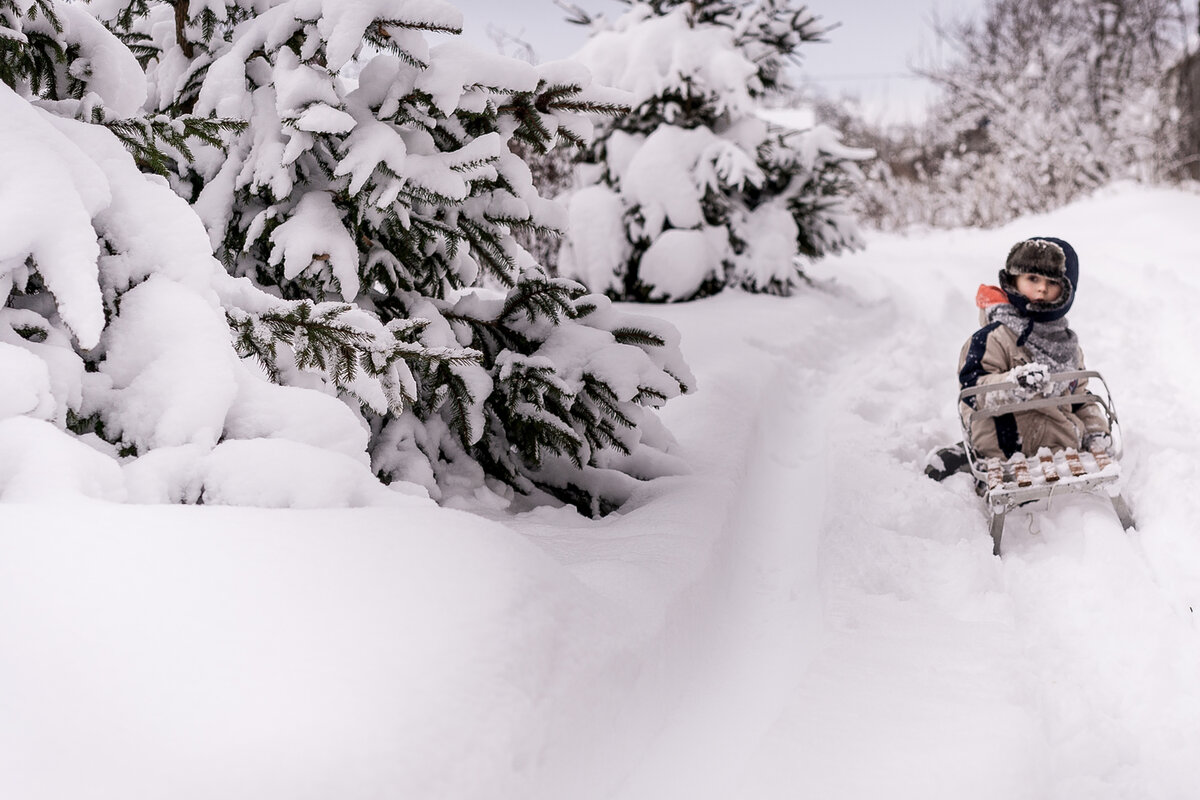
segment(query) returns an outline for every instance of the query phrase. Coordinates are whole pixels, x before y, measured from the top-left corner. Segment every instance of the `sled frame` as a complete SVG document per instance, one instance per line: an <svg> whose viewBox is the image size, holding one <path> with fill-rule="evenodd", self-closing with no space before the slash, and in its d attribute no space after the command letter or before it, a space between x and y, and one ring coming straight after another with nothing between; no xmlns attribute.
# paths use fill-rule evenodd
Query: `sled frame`
<svg viewBox="0 0 1200 800"><path fill-rule="evenodd" d="M959 412L964 444L971 473L984 489L982 495L989 517L989 532L993 541L993 554L1000 555L1005 518L1012 509L1067 494L1105 492L1125 530L1134 526L1134 520L1120 489L1120 458L1123 448L1119 422L1109 387L1100 373L1093 370L1079 370L1049 374L1047 380L1067 384L1088 379L1088 389L1084 392L1001 404L990 408L978 408L978 398L986 394L1020 388L1016 382L1002 382L966 388L959 393ZM1041 408L1071 406L1095 401L1108 418L1113 445L1111 455L1102 451L1081 453L1072 448L1058 451L1042 448L1036 456L1026 457L1018 452L1007 460L981 457L972 444L970 434L974 421ZM1103 394L1093 393L1097 382Z"/></svg>

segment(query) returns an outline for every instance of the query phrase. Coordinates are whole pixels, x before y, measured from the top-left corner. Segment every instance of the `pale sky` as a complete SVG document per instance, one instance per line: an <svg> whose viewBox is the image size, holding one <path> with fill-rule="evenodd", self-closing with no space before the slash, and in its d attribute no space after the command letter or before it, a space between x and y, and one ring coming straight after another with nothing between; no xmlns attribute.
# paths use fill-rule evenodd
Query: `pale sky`
<svg viewBox="0 0 1200 800"><path fill-rule="evenodd" d="M807 0L806 5L826 23L842 23L828 35L828 42L803 46L801 74L835 97L848 94L860 97L867 113L876 120L902 122L919 120L932 87L911 75L909 67L933 55L935 42L929 22L935 11L949 18L978 13L984 0ZM489 24L502 29L531 44L539 61L567 57L585 41L586 29L565 22L565 14L549 0L449 0L464 13L465 35L485 46L493 46L486 31ZM584 9L614 17L623 12L627 6L614 0L573 0Z"/></svg>

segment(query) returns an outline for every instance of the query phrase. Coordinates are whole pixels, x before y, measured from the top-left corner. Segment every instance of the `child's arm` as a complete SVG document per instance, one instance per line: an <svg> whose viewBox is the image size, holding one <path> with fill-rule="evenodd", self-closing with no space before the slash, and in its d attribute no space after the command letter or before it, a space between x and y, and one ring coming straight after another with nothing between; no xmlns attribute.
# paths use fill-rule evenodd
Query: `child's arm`
<svg viewBox="0 0 1200 800"><path fill-rule="evenodd" d="M1008 381L1007 374L1015 365L1010 354L997 339L998 322L980 329L965 343L960 353L959 366L959 376L960 388L968 388L980 385Z"/></svg>
<svg viewBox="0 0 1200 800"><path fill-rule="evenodd" d="M1060 393L1063 389L1046 380L1049 368L1039 363L1017 363L1014 346L1006 346L1006 340L1012 339L1007 328L999 328L996 324L983 327L965 344L960 354L959 369L960 388L968 388L997 383L1017 383L1017 387L985 393L981 397L983 407L990 407L1023 400Z"/></svg>

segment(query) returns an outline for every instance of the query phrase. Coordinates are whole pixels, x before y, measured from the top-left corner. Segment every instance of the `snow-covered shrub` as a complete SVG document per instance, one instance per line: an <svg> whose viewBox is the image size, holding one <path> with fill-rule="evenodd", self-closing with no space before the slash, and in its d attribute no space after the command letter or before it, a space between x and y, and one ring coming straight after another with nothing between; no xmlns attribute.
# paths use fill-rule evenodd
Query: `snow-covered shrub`
<svg viewBox="0 0 1200 800"><path fill-rule="evenodd" d="M653 320L618 315L572 281L548 277L517 241L513 231L562 229L561 211L536 193L527 164L508 146L515 139L545 152L559 143L582 144L591 134L591 115L619 110L623 95L594 85L587 70L570 61L536 66L503 56L483 54L452 38L434 44L429 37L458 33L462 14L442 0L242 0L237 3L94 0L91 8L141 55L150 85L146 114L214 120L231 132L224 150L199 141L192 152L174 151L171 184L197 209L226 268L287 301L271 308L229 306L240 349L284 385L314 387L349 400L369 429L372 466L383 479L420 482L437 499L476 493L484 487L533 495L547 492L593 513L606 510L626 499L632 478L659 474L668 440L649 411L692 385L673 330Z"/></svg>
<svg viewBox="0 0 1200 800"><path fill-rule="evenodd" d="M0 430L0 498L12 500L78 493L114 500L197 501L237 491L235 502L267 503L280 484L274 474L235 463L213 473L224 452L251 438L263 459L287 464L297 450L341 466L336 479L323 487L331 505L386 500L389 494L372 475L367 452L368 430L346 405L323 393L276 386L234 350L225 308L274 309L281 301L228 274L213 256L206 232L192 209L157 177L144 175L121 140L106 127L83 120L132 118L145 100L145 82L139 65L127 48L78 6L49 2L5 3L0 8L0 176Z"/></svg>
<svg viewBox="0 0 1200 800"><path fill-rule="evenodd" d="M580 188L568 197L570 222L558 270L614 297L644 300L687 300L731 286L787 294L801 274L801 258L814 258L858 244L857 228L847 205L847 196L860 176L856 163L871 154L843 146L832 129L790 130L767 122L757 114L763 99L782 88L781 71L802 43L816 40L825 32L811 13L787 0L752 2L725 0L660 0L651 3L631 2L629 10L613 23L593 19L594 33L577 56L600 82L630 91L634 110L603 127L581 172Z"/></svg>

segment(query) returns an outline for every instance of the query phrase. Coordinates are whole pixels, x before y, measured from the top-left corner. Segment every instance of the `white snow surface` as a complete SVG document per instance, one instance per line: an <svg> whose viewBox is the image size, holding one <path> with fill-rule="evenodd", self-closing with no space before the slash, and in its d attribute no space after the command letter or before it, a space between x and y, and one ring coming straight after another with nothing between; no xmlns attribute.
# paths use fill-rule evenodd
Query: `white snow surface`
<svg viewBox="0 0 1200 800"><path fill-rule="evenodd" d="M12 470L26 459L55 460L54 448L82 447L36 417L49 380L19 356L0 361L4 376L28 375L30 392L10 394L0 430L0 516L0 796L33 800L151 797L276 800L327 798L706 800L966 798L1190 798L1200 783L1200 639L1193 610L1200 602L1200 498L1189 489L1200 476L1200 424L1187 402L1199 389L1191 368L1200 194L1118 185L1070 207L998 229L871 236L864 252L823 260L808 270L817 284L788 299L729 292L708 300L654 309L678 327L699 389L662 409L689 473L648 483L620 513L592 521L565 509L456 511L392 491L388 507L296 509L105 503L123 485L108 459L61 456L74 470L47 496ZM975 286L992 280L1011 243L1031 235L1062 236L1081 254L1080 290L1071 317L1091 364L1109 379L1125 430L1125 492L1139 524L1126 534L1102 496L1059 498L1044 514L1011 514L1003 559L992 556L983 511L965 475L937 484L921 475L926 451L957 439L955 364L960 345L976 327ZM279 501L297 503L335 475L305 475L305 445L264 438L213 451L210 470L236 472L285 467L313 485ZM153 451L168 484L172 447ZM366 469L351 457L329 471Z"/></svg>
<svg viewBox="0 0 1200 800"><path fill-rule="evenodd" d="M0 167L6 179L0 184L0 206L7 212L0 217L0 288L7 300L13 273L24 270L26 257L34 257L48 288L54 293L61 318L85 347L95 346L104 324L100 290L95 280L74 280L79 273L95 278L100 251L91 222L93 216L112 202L111 190L101 169L83 156L75 145L48 123L48 118L4 85L0 87L0 111L6 122L0 137Z"/></svg>
<svg viewBox="0 0 1200 800"><path fill-rule="evenodd" d="M602 184L594 184L572 194L568 201L569 229L575 233L570 237L565 237L560 253L560 270L563 274L575 276L596 293L619 287L618 271L628 255L630 249L622 219L624 209L618 194Z"/></svg>
<svg viewBox="0 0 1200 800"><path fill-rule="evenodd" d="M655 287L654 296L658 298L687 297L696 293L705 279L718 276L722 270L720 241L703 230L671 229L663 232L646 251L642 258L639 275L647 283Z"/></svg>
<svg viewBox="0 0 1200 800"><path fill-rule="evenodd" d="M66 3L57 3L53 8L63 29L62 36L67 45L78 44L84 57L71 65L71 70L88 75L88 90L96 96L89 101L97 100L109 110L112 117L127 117L138 113L147 96L145 77L136 59L125 45L84 8Z"/></svg>
<svg viewBox="0 0 1200 800"><path fill-rule="evenodd" d="M348 303L358 296L360 285L358 270L358 250L351 234L346 229L328 191L309 191L302 197L293 216L276 228L271 235L273 246L270 258L271 265L283 262L285 279L293 279L317 260L327 261L340 287L341 295Z"/></svg>

